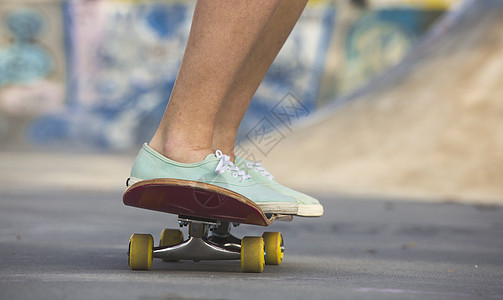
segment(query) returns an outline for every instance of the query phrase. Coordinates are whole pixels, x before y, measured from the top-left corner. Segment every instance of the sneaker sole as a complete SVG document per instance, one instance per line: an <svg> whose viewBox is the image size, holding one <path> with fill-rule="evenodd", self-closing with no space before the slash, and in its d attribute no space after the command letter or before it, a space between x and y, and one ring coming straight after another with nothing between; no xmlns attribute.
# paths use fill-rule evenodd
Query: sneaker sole
<svg viewBox="0 0 503 300"><path fill-rule="evenodd" d="M298 210L299 206L297 204L293 203L275 202L259 203L255 202L262 210L263 212L267 214L272 213L272 214L293 215L298 215Z"/></svg>

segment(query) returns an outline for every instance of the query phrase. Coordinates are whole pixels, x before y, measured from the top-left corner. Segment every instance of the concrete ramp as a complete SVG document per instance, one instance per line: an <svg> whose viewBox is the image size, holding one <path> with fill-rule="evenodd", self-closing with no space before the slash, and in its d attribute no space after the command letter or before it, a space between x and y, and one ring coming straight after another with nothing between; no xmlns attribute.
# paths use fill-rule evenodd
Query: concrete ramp
<svg viewBox="0 0 503 300"><path fill-rule="evenodd" d="M503 1L478 0L461 2L452 12L448 13L399 65L354 94L337 100L296 128L264 158L264 164L279 181L306 191L366 194L485 203L503 203Z"/></svg>

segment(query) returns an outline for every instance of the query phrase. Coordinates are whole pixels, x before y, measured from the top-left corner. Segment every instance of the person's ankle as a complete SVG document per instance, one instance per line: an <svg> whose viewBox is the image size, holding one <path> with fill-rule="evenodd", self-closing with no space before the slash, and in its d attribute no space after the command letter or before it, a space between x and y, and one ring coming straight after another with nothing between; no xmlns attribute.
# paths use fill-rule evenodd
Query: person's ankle
<svg viewBox="0 0 503 300"><path fill-rule="evenodd" d="M166 157L174 161L182 163L192 163L199 162L205 159L207 155L213 153L211 147L193 146L178 145L174 145L169 143L165 143L159 142L153 139L149 144L152 149Z"/></svg>

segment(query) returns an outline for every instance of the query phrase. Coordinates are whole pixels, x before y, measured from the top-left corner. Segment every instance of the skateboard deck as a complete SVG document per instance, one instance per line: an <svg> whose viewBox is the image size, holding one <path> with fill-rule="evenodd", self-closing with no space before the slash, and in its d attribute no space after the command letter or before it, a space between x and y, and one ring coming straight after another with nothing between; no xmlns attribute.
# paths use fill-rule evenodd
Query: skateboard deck
<svg viewBox="0 0 503 300"><path fill-rule="evenodd" d="M179 226L188 226L189 239L183 240L183 234L180 230L166 229L162 231L158 248L153 246L153 237L149 234L133 234L130 239L128 255L128 262L131 270L147 270L151 268L153 258L160 258L166 261L191 260L195 261L206 260L219 260L236 259L241 260L241 267L244 272L262 272L264 264L278 265L282 262L284 249L282 235L278 232L265 232L261 237L246 237L240 239L230 235L231 225L248 224L262 226L270 226L274 220L292 220L292 216L265 214L258 205L247 198L235 192L215 185L187 180L161 178L141 181L127 188L123 196L123 201L125 205L178 215Z"/></svg>
<svg viewBox="0 0 503 300"><path fill-rule="evenodd" d="M264 226L269 226L277 216L271 215L267 216L258 205L245 197L239 194L229 190L215 185L186 180L162 178L142 181L133 185L126 190L123 197L124 204L135 207L158 211L184 216L222 221L257 225Z"/></svg>

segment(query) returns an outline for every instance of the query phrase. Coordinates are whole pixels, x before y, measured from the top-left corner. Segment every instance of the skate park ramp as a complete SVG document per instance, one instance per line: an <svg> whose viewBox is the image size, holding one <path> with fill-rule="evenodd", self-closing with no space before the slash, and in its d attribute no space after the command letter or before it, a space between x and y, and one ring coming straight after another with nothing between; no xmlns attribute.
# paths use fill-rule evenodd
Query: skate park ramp
<svg viewBox="0 0 503 300"><path fill-rule="evenodd" d="M478 0L462 2L438 22L402 63L351 95L338 99L307 119L282 140L262 161L279 182L310 192L347 193L365 195L376 195L490 204L503 204L503 1Z"/></svg>

